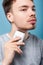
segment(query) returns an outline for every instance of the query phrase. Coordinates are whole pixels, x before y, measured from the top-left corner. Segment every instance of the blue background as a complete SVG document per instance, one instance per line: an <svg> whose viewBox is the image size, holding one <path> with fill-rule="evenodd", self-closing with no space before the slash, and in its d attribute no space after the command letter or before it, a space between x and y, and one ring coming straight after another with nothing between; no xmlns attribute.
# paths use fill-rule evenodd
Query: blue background
<svg viewBox="0 0 43 65"><path fill-rule="evenodd" d="M37 20L36 25L36 29L30 31L31 33L42 39L43 39L43 0L34 0L34 1L36 8L36 14ZM10 23L8 22L5 16L2 5L2 0L0 0L0 35L4 34L10 31L11 27Z"/></svg>

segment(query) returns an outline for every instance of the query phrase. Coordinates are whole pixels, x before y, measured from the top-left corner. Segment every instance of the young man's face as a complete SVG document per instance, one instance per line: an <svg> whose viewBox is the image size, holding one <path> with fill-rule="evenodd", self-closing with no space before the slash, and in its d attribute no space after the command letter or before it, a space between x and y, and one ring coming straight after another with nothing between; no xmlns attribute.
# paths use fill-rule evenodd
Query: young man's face
<svg viewBox="0 0 43 65"><path fill-rule="evenodd" d="M13 21L16 26L21 29L24 29L29 30L35 28L36 19L35 16L35 8L34 3L30 0L16 0L16 2L13 2L12 7L11 11L12 9L11 14L12 18L13 16Z"/></svg>

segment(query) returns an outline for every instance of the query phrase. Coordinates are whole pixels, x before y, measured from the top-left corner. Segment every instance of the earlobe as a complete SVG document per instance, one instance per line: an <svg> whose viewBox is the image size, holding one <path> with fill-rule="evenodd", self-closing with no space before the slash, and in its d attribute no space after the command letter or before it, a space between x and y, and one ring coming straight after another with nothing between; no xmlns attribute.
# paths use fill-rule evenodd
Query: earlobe
<svg viewBox="0 0 43 65"><path fill-rule="evenodd" d="M13 15L11 13L7 13L7 18L12 24L13 20Z"/></svg>

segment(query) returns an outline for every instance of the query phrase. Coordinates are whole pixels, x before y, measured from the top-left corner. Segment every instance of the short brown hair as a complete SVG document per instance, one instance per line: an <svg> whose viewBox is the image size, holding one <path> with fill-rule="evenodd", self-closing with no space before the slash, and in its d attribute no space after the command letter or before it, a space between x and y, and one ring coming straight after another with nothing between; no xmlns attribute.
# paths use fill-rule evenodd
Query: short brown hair
<svg viewBox="0 0 43 65"><path fill-rule="evenodd" d="M12 2L17 0L3 0L3 3L2 3L4 10L5 14L6 14L10 11L12 3L14 3ZM30 0L32 1L34 0Z"/></svg>
<svg viewBox="0 0 43 65"><path fill-rule="evenodd" d="M3 0L3 3L2 3L4 10L5 14L6 14L10 11L12 3L14 3L12 2L17 0Z"/></svg>

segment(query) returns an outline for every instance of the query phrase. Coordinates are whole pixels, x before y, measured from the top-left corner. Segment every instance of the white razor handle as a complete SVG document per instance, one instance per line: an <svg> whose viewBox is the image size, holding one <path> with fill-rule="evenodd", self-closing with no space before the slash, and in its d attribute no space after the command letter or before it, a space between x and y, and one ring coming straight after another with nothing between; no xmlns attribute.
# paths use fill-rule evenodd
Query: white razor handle
<svg viewBox="0 0 43 65"><path fill-rule="evenodd" d="M18 31L16 31L13 37L16 38L16 37L20 37L21 39L17 42L22 42L24 40L25 34L25 33Z"/></svg>

